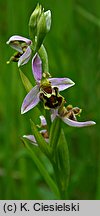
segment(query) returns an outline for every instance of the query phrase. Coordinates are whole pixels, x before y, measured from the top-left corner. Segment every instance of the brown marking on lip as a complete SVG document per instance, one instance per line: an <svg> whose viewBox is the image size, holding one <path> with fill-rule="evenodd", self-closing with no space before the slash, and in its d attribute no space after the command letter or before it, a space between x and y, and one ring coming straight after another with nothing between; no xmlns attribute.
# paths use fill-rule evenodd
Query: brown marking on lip
<svg viewBox="0 0 100 216"><path fill-rule="evenodd" d="M43 89L46 93L51 94L52 94L52 90L51 86L47 86L49 87L43 87Z"/></svg>

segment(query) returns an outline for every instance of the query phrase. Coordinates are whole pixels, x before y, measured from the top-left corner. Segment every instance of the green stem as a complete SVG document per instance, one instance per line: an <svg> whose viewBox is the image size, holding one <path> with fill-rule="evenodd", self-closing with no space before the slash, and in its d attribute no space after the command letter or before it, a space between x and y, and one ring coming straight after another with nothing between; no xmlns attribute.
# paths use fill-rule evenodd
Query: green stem
<svg viewBox="0 0 100 216"><path fill-rule="evenodd" d="M59 197L59 192L57 187L53 180L52 180L50 176L47 172L47 171L38 158L29 146L25 141L25 140L22 139L22 141L31 155L34 162L38 168L41 174L44 178L46 182L57 197L58 199Z"/></svg>
<svg viewBox="0 0 100 216"><path fill-rule="evenodd" d="M45 48L43 44L42 44L39 50L38 49L38 53L42 61L42 65L43 73L48 73L49 71L48 60L48 56Z"/></svg>
<svg viewBox="0 0 100 216"><path fill-rule="evenodd" d="M58 117L56 117L51 126L50 133L50 145L52 149L52 154L55 153L55 149L56 149L59 137L61 128L61 119Z"/></svg>
<svg viewBox="0 0 100 216"><path fill-rule="evenodd" d="M49 135L50 133L51 123L51 119L50 110L45 109L44 115L46 119L47 125L47 129Z"/></svg>
<svg viewBox="0 0 100 216"><path fill-rule="evenodd" d="M53 143L51 142L51 147L53 151L51 153L51 162L53 166L54 171L56 179L56 180L60 194L60 198L62 199L66 199L67 193L68 184L69 178L70 167L69 166L69 155L68 148L65 136L63 131L62 128L60 133L59 127L60 129L59 123L57 127L58 120L57 122L57 119L54 123L53 121L53 127L51 129L51 140ZM58 140L56 139L54 139L57 135L58 137L57 130L59 131L60 135ZM53 131L55 131L55 136L53 139L52 133L53 135Z"/></svg>

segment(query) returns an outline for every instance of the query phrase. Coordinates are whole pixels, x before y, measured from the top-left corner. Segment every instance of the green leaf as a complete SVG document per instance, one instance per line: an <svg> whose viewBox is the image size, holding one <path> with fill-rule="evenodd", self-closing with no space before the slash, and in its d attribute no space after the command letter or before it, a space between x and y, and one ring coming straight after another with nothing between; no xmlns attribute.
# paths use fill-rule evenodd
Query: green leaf
<svg viewBox="0 0 100 216"><path fill-rule="evenodd" d="M64 134L63 130L61 130L60 136L58 141L56 153L55 152L56 156L57 163L58 165L59 179L61 187L62 195L64 192L65 194L67 189L69 178L70 169L69 160L69 154L67 142Z"/></svg>
<svg viewBox="0 0 100 216"><path fill-rule="evenodd" d="M33 87L31 83L24 73L19 69L20 70L20 74L22 82L27 92L28 93Z"/></svg>
<svg viewBox="0 0 100 216"><path fill-rule="evenodd" d="M52 147L52 151L55 151L55 147L56 148L60 133L61 123L61 121L59 117L56 117L52 124L50 131L50 146Z"/></svg>
<svg viewBox="0 0 100 216"><path fill-rule="evenodd" d="M48 173L46 169L40 161L36 155L34 151L32 151L32 150L27 143L22 137L21 139L22 141L29 152L35 164L39 170L44 179L48 185L57 197L59 200L59 192L57 187L55 183L52 179Z"/></svg>
<svg viewBox="0 0 100 216"><path fill-rule="evenodd" d="M31 124L31 126L33 134L34 135L39 147L44 154L49 158L51 157L51 150L49 145L45 140L41 134L39 132L36 126L32 120L30 120Z"/></svg>

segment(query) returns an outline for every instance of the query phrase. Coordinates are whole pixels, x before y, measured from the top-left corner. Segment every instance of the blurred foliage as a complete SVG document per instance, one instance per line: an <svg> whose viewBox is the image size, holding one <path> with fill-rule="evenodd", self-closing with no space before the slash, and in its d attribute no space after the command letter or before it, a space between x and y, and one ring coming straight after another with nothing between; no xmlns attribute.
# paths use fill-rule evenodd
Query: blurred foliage
<svg viewBox="0 0 100 216"><path fill-rule="evenodd" d="M56 0L47 0L49 1L42 0L38 1L43 5L46 10L49 9L52 11L52 27L44 42L48 52L50 71L54 77L69 77L77 84L73 87L63 92L64 95L68 104L73 104L73 106L78 106L83 109L83 112L80 119L83 120L93 120L97 122L96 126L78 129L69 127L63 123L62 123L66 136L69 147L71 172L68 193L68 199L100 199L100 117L99 111L100 99L100 2L97 0L75 0L62 0L64 1ZM36 108L24 115L20 115L20 108L24 97L26 93L21 81L18 69L16 63L14 63L7 65L6 62L14 51L6 45L6 43L10 36L17 34L22 36L29 37L28 32L28 24L29 18L37 3L36 0L21 1L9 0L0 0L0 84L0 199L55 199L54 195L48 188L37 169L20 140L20 136L30 133L30 128L29 119L31 115L36 124L39 123L38 118L39 114ZM48 161L40 151L33 149L43 162L52 176L52 169ZM29 64L25 67L26 75L34 82Z"/></svg>

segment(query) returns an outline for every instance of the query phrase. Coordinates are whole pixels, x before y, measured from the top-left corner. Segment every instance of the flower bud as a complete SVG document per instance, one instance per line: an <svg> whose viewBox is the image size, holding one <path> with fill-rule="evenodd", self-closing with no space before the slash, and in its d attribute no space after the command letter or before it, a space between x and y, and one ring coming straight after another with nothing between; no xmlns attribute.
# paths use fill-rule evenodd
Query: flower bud
<svg viewBox="0 0 100 216"><path fill-rule="evenodd" d="M50 29L51 25L51 14L50 10L49 10L45 12L43 11L37 24L37 42L36 46L37 50L39 49L42 44L44 39L46 35Z"/></svg>
<svg viewBox="0 0 100 216"><path fill-rule="evenodd" d="M50 29L51 25L51 11L49 10L45 12L44 13L44 9L42 9L42 6L38 4L34 11L33 12L30 18L29 23L29 30L30 36L33 42L35 52L36 51L38 51L41 46L46 35Z"/></svg>
<svg viewBox="0 0 100 216"><path fill-rule="evenodd" d="M37 4L37 5L30 18L29 23L29 28L30 38L34 41L35 41L35 37L37 33L37 23L42 12L42 8L41 5Z"/></svg>
<svg viewBox="0 0 100 216"><path fill-rule="evenodd" d="M51 25L51 11L49 10L44 13L46 20L46 27L47 33L50 29Z"/></svg>

